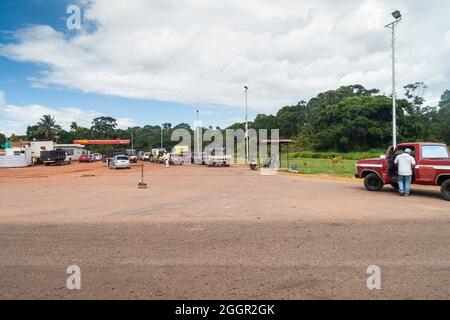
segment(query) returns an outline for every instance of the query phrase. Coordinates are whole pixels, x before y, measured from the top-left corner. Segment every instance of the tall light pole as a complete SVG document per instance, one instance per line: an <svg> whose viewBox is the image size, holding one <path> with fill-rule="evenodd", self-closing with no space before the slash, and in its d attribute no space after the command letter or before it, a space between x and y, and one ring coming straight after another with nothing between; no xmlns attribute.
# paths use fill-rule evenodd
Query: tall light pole
<svg viewBox="0 0 450 320"><path fill-rule="evenodd" d="M197 147L197 153L199 153L201 154L200 145L200 140L199 123L199 110L196 110L196 127L197 135L196 139ZM197 155L198 158L198 154Z"/></svg>
<svg viewBox="0 0 450 320"><path fill-rule="evenodd" d="M133 135L133 131L131 131L131 149L134 150L134 142Z"/></svg>
<svg viewBox="0 0 450 320"><path fill-rule="evenodd" d="M163 149L163 125L161 125L161 149Z"/></svg>
<svg viewBox="0 0 450 320"><path fill-rule="evenodd" d="M396 20L384 27L391 29L392 33L392 111L393 119L392 123L393 127L393 147L395 148L397 145L397 127L396 122L397 118L396 113L396 71L395 65L396 61L395 54L395 29L398 23L401 21L402 17L400 11L397 10L392 13L392 15Z"/></svg>
<svg viewBox="0 0 450 320"><path fill-rule="evenodd" d="M245 92L245 147L246 153L245 158L247 164L248 162L249 153L248 128L248 86L244 86Z"/></svg>

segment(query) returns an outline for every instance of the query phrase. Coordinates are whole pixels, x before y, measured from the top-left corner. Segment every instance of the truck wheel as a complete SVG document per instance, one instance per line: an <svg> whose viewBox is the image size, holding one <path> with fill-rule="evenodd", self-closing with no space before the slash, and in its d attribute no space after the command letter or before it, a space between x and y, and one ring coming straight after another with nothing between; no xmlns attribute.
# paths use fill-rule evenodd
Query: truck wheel
<svg viewBox="0 0 450 320"><path fill-rule="evenodd" d="M450 201L450 179L447 179L441 186L441 191L442 195L445 200Z"/></svg>
<svg viewBox="0 0 450 320"><path fill-rule="evenodd" d="M396 191L399 191L399 187L398 183L391 183L392 188Z"/></svg>
<svg viewBox="0 0 450 320"><path fill-rule="evenodd" d="M367 175L364 181L364 184L367 190L372 191L380 191L383 187L384 184L378 176L378 175L374 173L370 173L372 174Z"/></svg>

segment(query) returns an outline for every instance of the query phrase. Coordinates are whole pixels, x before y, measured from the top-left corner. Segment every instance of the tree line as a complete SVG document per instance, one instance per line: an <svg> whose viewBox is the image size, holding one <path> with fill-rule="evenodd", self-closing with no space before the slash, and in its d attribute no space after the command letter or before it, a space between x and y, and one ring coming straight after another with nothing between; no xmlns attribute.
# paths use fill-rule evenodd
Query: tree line
<svg viewBox="0 0 450 320"><path fill-rule="evenodd" d="M384 149L391 144L392 136L392 98L382 94L376 89L367 89L360 85L350 85L321 93L307 102L303 100L294 105L281 107L276 114L258 114L254 120L249 123L249 128L257 129L279 129L281 138L295 139L297 150L337 151L337 152L364 151L375 149ZM130 139L133 135L134 149L147 151L161 146L161 131L163 146L169 149L178 143L170 140L173 130L181 128L186 129L193 134L192 128L186 122L174 126L170 123L165 123L162 127L150 125L132 127L126 129L119 129L115 118L104 116L93 119L91 127L79 126L76 122L72 123L69 130L63 130L51 115L44 115L37 124L28 126L25 136L11 136L12 141L40 139L54 139L61 143L70 143L78 139ZM398 142L422 141L450 143L450 90L446 90L442 95L438 106L427 106L421 94L422 89L427 87L422 83L419 82L405 86L405 97L397 100L397 108ZM241 122L222 129L216 126L215 130L236 129L244 129L245 123ZM90 146L92 151L105 152L108 146ZM0 144L7 138L0 133ZM202 129L214 129L211 127Z"/></svg>
<svg viewBox="0 0 450 320"><path fill-rule="evenodd" d="M373 149L384 149L392 143L392 97L380 94L378 89L367 89L360 85L350 85L321 93L307 102L301 100L297 105L281 107L275 115L259 114L249 126L256 129L266 128L270 129L280 128L280 137L294 139L299 150L333 151L343 152L356 151L365 151ZM405 92L405 97L397 100L397 116L398 142L444 142L450 145L450 90L446 90L442 95L438 106L432 107L426 105L421 93L426 86L420 82L404 86ZM245 123L236 123L230 127L237 128L243 128Z"/></svg>

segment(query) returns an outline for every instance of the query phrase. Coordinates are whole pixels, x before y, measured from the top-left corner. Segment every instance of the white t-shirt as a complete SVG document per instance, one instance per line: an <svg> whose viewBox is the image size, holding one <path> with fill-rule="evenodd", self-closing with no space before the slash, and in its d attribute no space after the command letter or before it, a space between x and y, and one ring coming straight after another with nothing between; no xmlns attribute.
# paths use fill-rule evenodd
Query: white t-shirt
<svg viewBox="0 0 450 320"><path fill-rule="evenodd" d="M395 164L398 164L398 175L405 176L411 176L413 175L412 170L412 166L416 164L414 157L413 157L407 153L403 153L403 154L398 155L395 160Z"/></svg>

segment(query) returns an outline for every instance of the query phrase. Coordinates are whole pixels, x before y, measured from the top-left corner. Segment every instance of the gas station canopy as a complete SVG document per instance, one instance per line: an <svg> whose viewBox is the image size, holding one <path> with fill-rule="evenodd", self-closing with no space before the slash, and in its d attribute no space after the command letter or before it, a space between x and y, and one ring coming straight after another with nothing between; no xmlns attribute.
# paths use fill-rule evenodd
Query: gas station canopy
<svg viewBox="0 0 450 320"><path fill-rule="evenodd" d="M88 145L129 145L131 142L132 141L128 139L126 140L118 139L112 140L114 139L106 140L90 140L86 139L84 140L75 140L74 139L73 144Z"/></svg>

